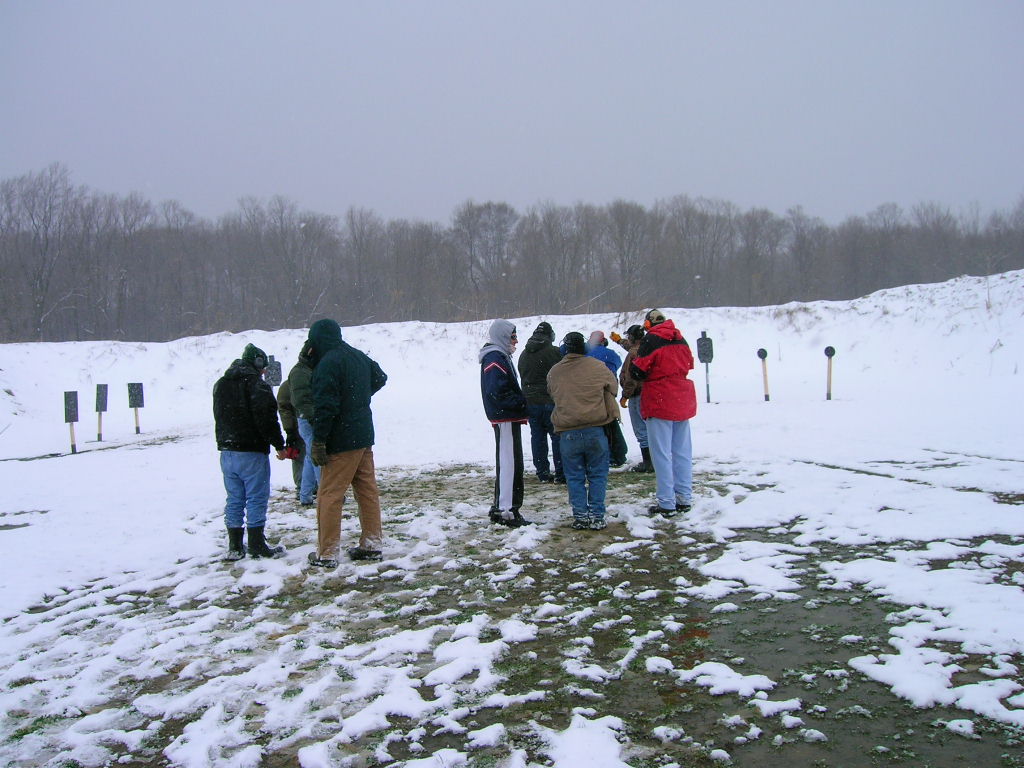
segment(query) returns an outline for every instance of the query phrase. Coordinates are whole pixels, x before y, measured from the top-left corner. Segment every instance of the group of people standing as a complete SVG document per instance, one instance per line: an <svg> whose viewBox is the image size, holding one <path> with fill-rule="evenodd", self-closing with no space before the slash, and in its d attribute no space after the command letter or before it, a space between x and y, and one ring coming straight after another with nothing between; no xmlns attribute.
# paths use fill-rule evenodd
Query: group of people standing
<svg viewBox="0 0 1024 768"><path fill-rule="evenodd" d="M479 353L481 390L485 412L495 433L496 471L490 520L513 528L530 523L522 516L523 480L522 424L530 424L533 465L540 482L566 482L575 529L605 529L605 499L609 467L625 464L625 443L619 427L619 406L628 407L634 433L641 448L642 460L633 471L656 473L656 503L648 511L666 516L689 511L692 503L692 448L689 421L696 413L696 391L688 375L693 366L692 351L674 324L658 309L649 310L642 326L631 326L625 337L611 336L628 354L617 381L615 375L622 362L608 346L603 331L594 331L588 339L576 330L565 335L559 347L554 347L555 334L549 322L539 322L518 361L519 380L511 360L518 342L516 327L510 320L498 319L490 325L488 341ZM616 401L620 382L623 396ZM548 461L549 438L552 462Z"/></svg>
<svg viewBox="0 0 1024 768"><path fill-rule="evenodd" d="M336 568L340 552L342 510L348 488L352 488L358 508L361 531L359 545L346 551L351 560L379 560L382 556L382 524L373 453L374 431L370 405L372 396L384 386L388 377L374 360L342 340L340 325L332 319L323 319L314 323L286 382L283 413L295 416L294 432L289 417L284 418L288 441L282 436L278 418L279 402L263 375L268 366L268 355L250 343L212 388L215 431L226 492L225 521L228 532L227 560L239 560L248 554L255 557L281 557L284 547L268 545L264 533L270 486L269 448L275 448L278 460L305 453L299 479L299 502L312 507L315 492L317 515L317 549L308 556L310 566Z"/></svg>
<svg viewBox="0 0 1024 768"><path fill-rule="evenodd" d="M522 424L530 425L533 464L540 482L566 483L575 529L599 530L607 527L605 501L609 467L626 463L626 446L619 427L620 406L628 409L643 460L632 471L656 473L657 503L648 511L668 516L690 510L692 501L692 451L689 421L696 413L696 391L688 376L694 360L686 340L661 311L652 308L642 326L630 326L625 336L611 335L628 352L624 366L601 331L567 333L557 348L550 323L539 322L516 366L512 357L519 342L515 325L507 319L494 320L479 355L481 392L486 415L494 431L496 471L490 521L513 528L531 523L520 514L524 498ZM344 341L337 321L325 319L315 322L276 398L264 375L270 360L264 351L250 343L212 388L215 433L226 494L224 517L228 535L227 559L283 556L284 548L269 544L264 533L270 490L270 448L281 461L291 457L301 506L317 508L317 549L307 557L312 567L336 568L341 550L341 514L349 487L353 490L361 523L359 545L346 550L350 560L382 559L381 513L373 454L374 432L370 400L388 380L377 362ZM281 434L279 411L287 438Z"/></svg>

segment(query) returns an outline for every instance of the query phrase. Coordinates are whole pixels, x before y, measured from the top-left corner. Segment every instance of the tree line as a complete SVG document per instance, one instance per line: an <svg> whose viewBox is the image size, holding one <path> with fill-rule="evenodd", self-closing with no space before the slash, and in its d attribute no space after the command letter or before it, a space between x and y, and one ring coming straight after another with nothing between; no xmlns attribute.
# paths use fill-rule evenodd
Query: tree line
<svg viewBox="0 0 1024 768"><path fill-rule="evenodd" d="M628 311L651 307L749 306L821 299L851 299L881 288L1024 268L1024 195L1011 210L983 215L977 208L956 215L937 203L922 203L907 211L890 202L832 227L795 206L782 216L762 208L743 210L726 201L679 196L648 207L621 199L606 205L540 203L520 212L504 202L466 202L456 208L447 224L405 219L385 220L369 209L353 207L340 216L303 210L286 197L240 199L237 209L213 221L199 218L175 200L154 204L138 194L107 195L73 183L67 167L57 164L0 183L0 342L104 339L158 341L216 332L304 327L326 315L346 325L405 320L458 321L537 314Z"/></svg>

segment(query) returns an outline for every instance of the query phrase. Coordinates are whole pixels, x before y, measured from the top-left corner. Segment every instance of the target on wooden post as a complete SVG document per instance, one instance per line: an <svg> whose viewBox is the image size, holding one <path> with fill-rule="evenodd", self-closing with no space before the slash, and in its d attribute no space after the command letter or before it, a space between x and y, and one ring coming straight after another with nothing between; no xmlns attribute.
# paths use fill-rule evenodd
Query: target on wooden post
<svg viewBox="0 0 1024 768"><path fill-rule="evenodd" d="M139 415L139 409L144 407L143 383L127 383L128 390L129 406L134 410L135 426L135 434L141 434Z"/></svg>
<svg viewBox="0 0 1024 768"><path fill-rule="evenodd" d="M97 441L102 443L102 425L103 413L107 411L108 395L108 384L96 384L96 399L95 408L97 415Z"/></svg>
<svg viewBox="0 0 1024 768"><path fill-rule="evenodd" d="M78 420L78 395L77 391L65 391L64 396L65 416L65 420L69 425L70 434L71 452L73 454L77 453L76 439L74 425Z"/></svg>

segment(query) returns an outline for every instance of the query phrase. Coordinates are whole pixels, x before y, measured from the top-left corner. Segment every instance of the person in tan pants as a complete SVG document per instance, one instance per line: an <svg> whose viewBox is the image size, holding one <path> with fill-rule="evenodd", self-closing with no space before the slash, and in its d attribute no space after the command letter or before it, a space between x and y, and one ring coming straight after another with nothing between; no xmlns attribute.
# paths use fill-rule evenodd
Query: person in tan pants
<svg viewBox="0 0 1024 768"><path fill-rule="evenodd" d="M361 530L359 546L348 551L349 556L354 560L381 559L383 539L378 487L376 480L372 447L368 447L327 455L325 463L321 465L321 482L317 505L318 541L317 559L337 561L340 548L340 535L342 511L347 490L351 485L357 504Z"/></svg>
<svg viewBox="0 0 1024 768"><path fill-rule="evenodd" d="M313 369L311 383L313 403L311 461L322 469L317 504L318 535L317 551L309 553L308 562L314 566L332 568L337 566L341 545L341 517L346 492L351 485L358 506L361 532L358 546L347 549L351 560L382 560L382 532L380 504L373 457L374 431L370 404L372 396L384 386L388 378L378 364L361 351L342 341L340 326L335 320L323 319L312 324L308 341Z"/></svg>

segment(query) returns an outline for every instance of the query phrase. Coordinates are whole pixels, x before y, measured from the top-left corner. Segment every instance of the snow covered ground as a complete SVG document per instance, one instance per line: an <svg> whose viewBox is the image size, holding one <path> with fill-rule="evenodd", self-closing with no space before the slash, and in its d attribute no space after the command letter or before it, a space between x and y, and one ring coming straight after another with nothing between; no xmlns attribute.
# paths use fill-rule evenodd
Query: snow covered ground
<svg viewBox="0 0 1024 768"><path fill-rule="evenodd" d="M515 532L486 526L493 444L479 401L477 355L489 324L394 323L342 329L346 339L379 361L390 381L374 401L378 461L385 493L385 561L310 574L303 564L315 537L315 519L292 503L290 467L274 461L275 497L267 532L290 548L285 559L223 564L222 490L210 414L211 385L249 341L291 366L305 336L304 330L215 335L157 344L103 342L0 345L0 762L14 766L103 765L157 756L155 764L182 766L461 764L609 766L677 763L684 745L693 759L767 765L757 744L815 750L841 743L848 728L811 695L822 682L872 681L903 707L935 709L942 732L974 746L988 738L998 754L1021 754L1024 701L1024 272L883 291L858 300L738 309L665 310L693 345L703 330L715 341L708 405L704 365L694 371L701 403L693 428L697 503L686 519L650 520L650 488L617 474L607 532L569 532L564 490L529 485L524 513L538 524ZM827 602L833 623L853 629L831 635L830 665L800 671L806 697L780 696L787 687L775 659L721 655L703 646L701 658L673 652L696 613L723 632L758 612L812 611ZM655 689L710 697L724 713L713 728L678 706L642 734L614 699L635 678ZM560 336L571 330L626 330L638 314L515 318L522 340L544 318ZM543 710L556 697L550 679L529 677L546 662L550 638L557 638L557 673L577 682L558 689L576 704L559 716ZM70 455L63 392L79 391L78 455ZM145 384L140 436L127 403L127 382ZM111 387L100 443L92 404L98 382ZM826 345L835 347L832 400L826 401ZM765 403L758 347L766 349L771 401ZM611 631L622 648L601 649Z"/></svg>

